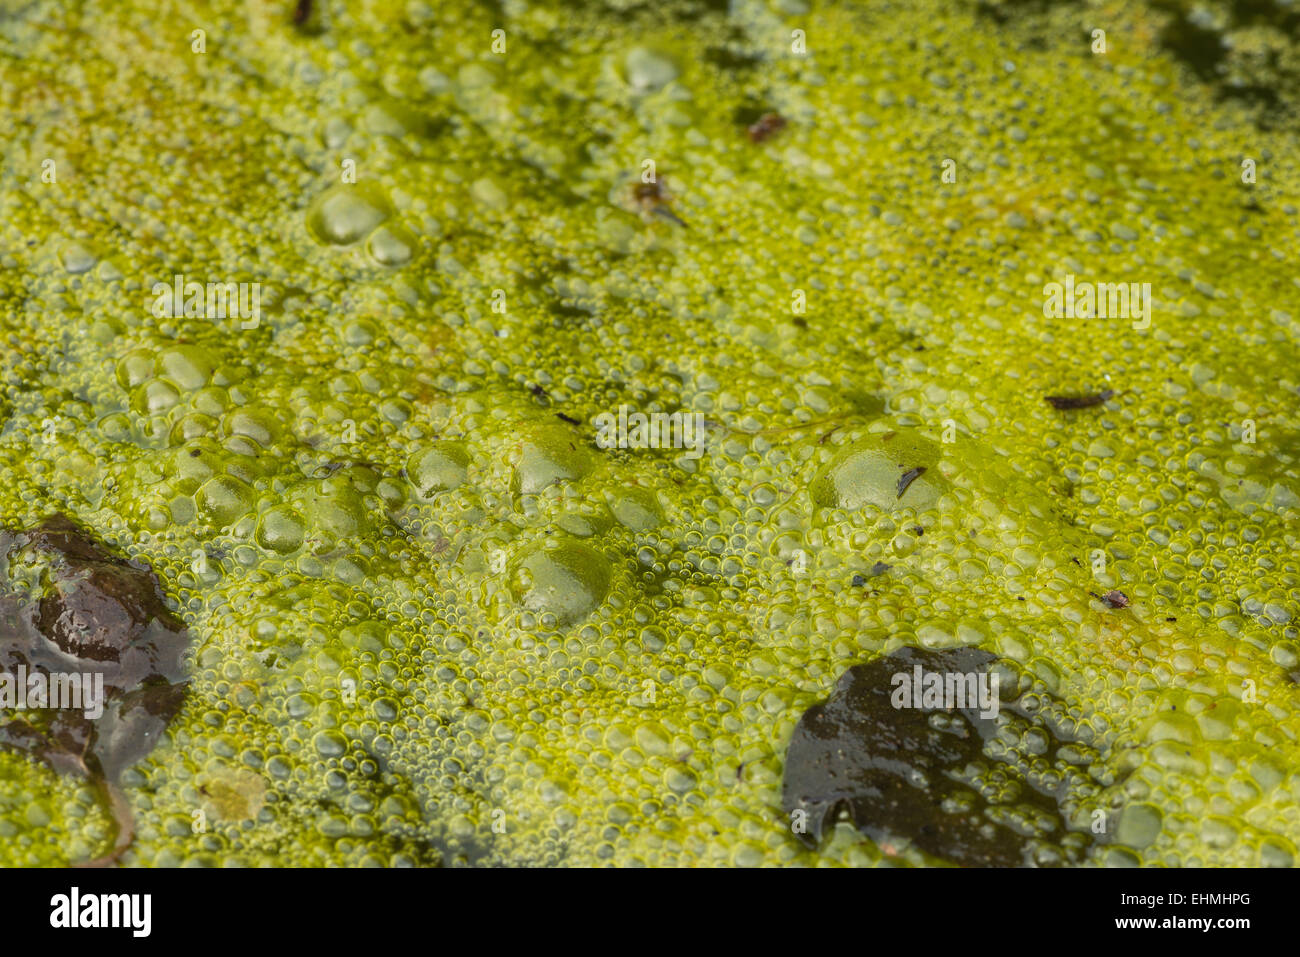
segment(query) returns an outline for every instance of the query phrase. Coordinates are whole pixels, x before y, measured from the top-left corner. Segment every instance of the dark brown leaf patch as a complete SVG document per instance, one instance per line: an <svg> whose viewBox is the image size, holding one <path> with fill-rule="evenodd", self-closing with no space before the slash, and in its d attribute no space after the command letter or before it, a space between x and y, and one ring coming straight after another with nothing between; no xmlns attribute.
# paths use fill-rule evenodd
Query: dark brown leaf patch
<svg viewBox="0 0 1300 957"><path fill-rule="evenodd" d="M986 651L966 648L938 651L903 648L888 656L851 668L840 678L830 699L805 711L795 729L787 752L782 801L795 832L808 847L817 847L825 831L842 813L888 854L906 842L932 856L963 866L1023 866L1040 862L1071 863L1078 861L1093 836L1067 832L1057 797L1033 789L1024 770L1038 761L1067 765L1054 745L1046 755L990 757L986 747L1004 725L1045 727L1038 719L1002 701L1000 715L982 710L979 702L948 701L954 708L896 706L901 674L985 675L990 692L996 657ZM1086 771L1077 770L1077 779L1086 781Z"/></svg>
<svg viewBox="0 0 1300 957"><path fill-rule="evenodd" d="M186 686L182 658L189 642L189 634L165 605L152 572L115 556L65 517L55 516L25 531L0 530L0 669L12 688L18 675L102 676L102 712L91 718L89 708L18 708L16 700L0 711L0 745L29 753L61 773L86 777L102 792L119 828L112 853L92 863L112 863L129 845L132 821L115 783L122 771L149 753L182 704Z"/></svg>

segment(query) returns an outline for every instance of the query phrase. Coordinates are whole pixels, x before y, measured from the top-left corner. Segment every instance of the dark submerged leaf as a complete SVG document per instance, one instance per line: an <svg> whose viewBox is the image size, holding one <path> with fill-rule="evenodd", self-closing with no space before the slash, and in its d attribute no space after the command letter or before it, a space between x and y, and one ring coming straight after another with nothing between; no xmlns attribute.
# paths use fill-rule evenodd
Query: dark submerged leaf
<svg viewBox="0 0 1300 957"><path fill-rule="evenodd" d="M153 573L114 556L71 521L57 515L26 531L0 530L0 672L16 676L20 668L29 673L103 675L103 713L92 719L84 709L45 709L0 713L0 746L31 754L58 772L87 777L101 793L118 826L113 851L93 864L112 863L129 845L132 832L129 810L116 785L119 773L149 753L182 704L186 687L181 659L189 643L189 634L165 605Z"/></svg>
<svg viewBox="0 0 1300 957"><path fill-rule="evenodd" d="M986 757L984 745L997 731L1000 719L981 716L978 705L955 710L893 707L894 674L911 674L918 664L925 673L986 673L998 659L979 649L932 651L904 648L891 655L846 671L829 700L808 710L799 721L788 748L782 800L788 817L801 810L806 813L806 831L799 835L806 845L816 848L827 825L844 809L858 829L880 844L908 841L928 854L962 866L1018 866L1032 864L1043 843L1034 836L1060 838L1065 829L1055 797L1036 792L1021 778L1016 799L995 804L983 796L991 792L976 786L996 767L999 777L1017 769ZM1090 839L1081 835L1064 857L1073 858ZM1037 822L1038 832L1024 822Z"/></svg>

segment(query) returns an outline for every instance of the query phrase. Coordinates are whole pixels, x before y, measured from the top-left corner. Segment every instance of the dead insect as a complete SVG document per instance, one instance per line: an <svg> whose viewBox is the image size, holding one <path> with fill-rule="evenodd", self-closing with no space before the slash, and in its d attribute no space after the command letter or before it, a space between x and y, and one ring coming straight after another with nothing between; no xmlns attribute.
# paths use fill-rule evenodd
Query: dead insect
<svg viewBox="0 0 1300 957"><path fill-rule="evenodd" d="M1109 591L1104 595L1098 595L1094 592L1089 591L1090 595L1105 604L1108 608L1115 609L1127 607L1130 603L1128 597L1118 590L1113 589Z"/></svg>
<svg viewBox="0 0 1300 957"><path fill-rule="evenodd" d="M785 118L774 112L769 112L764 114L754 123L747 128L748 137L752 143L761 143L785 127L787 123Z"/></svg>
<svg viewBox="0 0 1300 957"><path fill-rule="evenodd" d="M668 208L663 206L657 206L652 210L652 214L668 220L677 224L685 228L689 228L685 222Z"/></svg>
<svg viewBox="0 0 1300 957"><path fill-rule="evenodd" d="M578 420L563 413L555 413L556 417L567 423L574 425L578 425L582 424Z"/></svg>
<svg viewBox="0 0 1300 957"><path fill-rule="evenodd" d="M1113 390L1108 389L1100 393L1077 396L1046 396L1045 400L1058 410L1072 410L1093 407L1102 404L1107 401L1115 394Z"/></svg>
<svg viewBox="0 0 1300 957"><path fill-rule="evenodd" d="M900 477L897 487L897 497L901 499L903 495L912 482L926 471L926 467L917 467L908 470Z"/></svg>
<svg viewBox="0 0 1300 957"><path fill-rule="evenodd" d="M668 208L668 204L671 200L671 195L663 185L661 180L657 179L651 182L638 182L633 191L633 198L644 216L660 216L686 228L686 223Z"/></svg>
<svg viewBox="0 0 1300 957"><path fill-rule="evenodd" d="M312 11L312 0L297 0L293 15L293 22L295 26L301 26L306 23L310 16Z"/></svg>
<svg viewBox="0 0 1300 957"><path fill-rule="evenodd" d="M1120 608L1127 607L1130 603L1128 597L1118 590L1110 590L1102 598L1103 602L1112 608Z"/></svg>
<svg viewBox="0 0 1300 957"><path fill-rule="evenodd" d="M666 191L657 179L649 182L638 182L633 189L633 195L637 202L642 205L657 203L666 199Z"/></svg>

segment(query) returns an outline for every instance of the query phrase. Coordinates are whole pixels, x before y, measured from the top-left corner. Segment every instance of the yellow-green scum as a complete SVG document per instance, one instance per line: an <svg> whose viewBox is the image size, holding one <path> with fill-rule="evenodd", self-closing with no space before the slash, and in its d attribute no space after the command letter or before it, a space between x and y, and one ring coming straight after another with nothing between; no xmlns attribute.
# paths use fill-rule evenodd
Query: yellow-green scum
<svg viewBox="0 0 1300 957"><path fill-rule="evenodd" d="M0 3L0 332L0 520L13 527L63 511L153 570L196 638L191 693L166 740L122 782L139 826L128 865L873 863L882 852L843 826L819 852L802 847L780 807L783 754L795 723L848 666L899 646L979 646L1020 664L1093 782L1063 810L1076 829L1108 828L1089 860L1111 864L1292 864L1300 828L1297 531L1300 445L1295 134L1228 89L1250 65L1249 48L1233 47L1231 77L1212 83L1179 57L1178 13L1130 4L803 3L495 4L316 0L310 22L295 28L292 2L21 3ZM57 864L93 857L112 836L90 790L14 753L0 755L0 864ZM706 454L597 449L591 420L620 407L706 415ZM1043 285L1065 278L1152 284L1152 323L1043 317ZM259 321L155 316L153 287L179 274L192 282L260 283ZM879 455L891 431L927 471L900 496ZM1061 413L1042 398L1115 389L1104 407ZM1245 22L1224 27L1293 58L1289 37ZM637 192L651 160L671 216L654 214ZM769 111L788 125L756 144L745 126ZM1115 588L1132 600L1115 610L1089 596ZM851 581L881 561L893 567L856 588Z"/></svg>

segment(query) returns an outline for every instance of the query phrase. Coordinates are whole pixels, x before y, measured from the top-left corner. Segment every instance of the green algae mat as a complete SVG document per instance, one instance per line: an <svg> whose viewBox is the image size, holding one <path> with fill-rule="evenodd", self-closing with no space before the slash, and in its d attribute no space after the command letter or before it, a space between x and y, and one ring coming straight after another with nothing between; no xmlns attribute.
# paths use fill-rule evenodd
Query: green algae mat
<svg viewBox="0 0 1300 957"><path fill-rule="evenodd" d="M0 0L0 659L0 865L1292 865L1300 835L1300 357L1299 12L1280 0L1241 4L765 0L559 3L314 0L63 2ZM39 671L87 678L81 711L29 693ZM970 676L965 707L929 699L926 670ZM900 711L898 677L916 674L916 703Z"/></svg>

